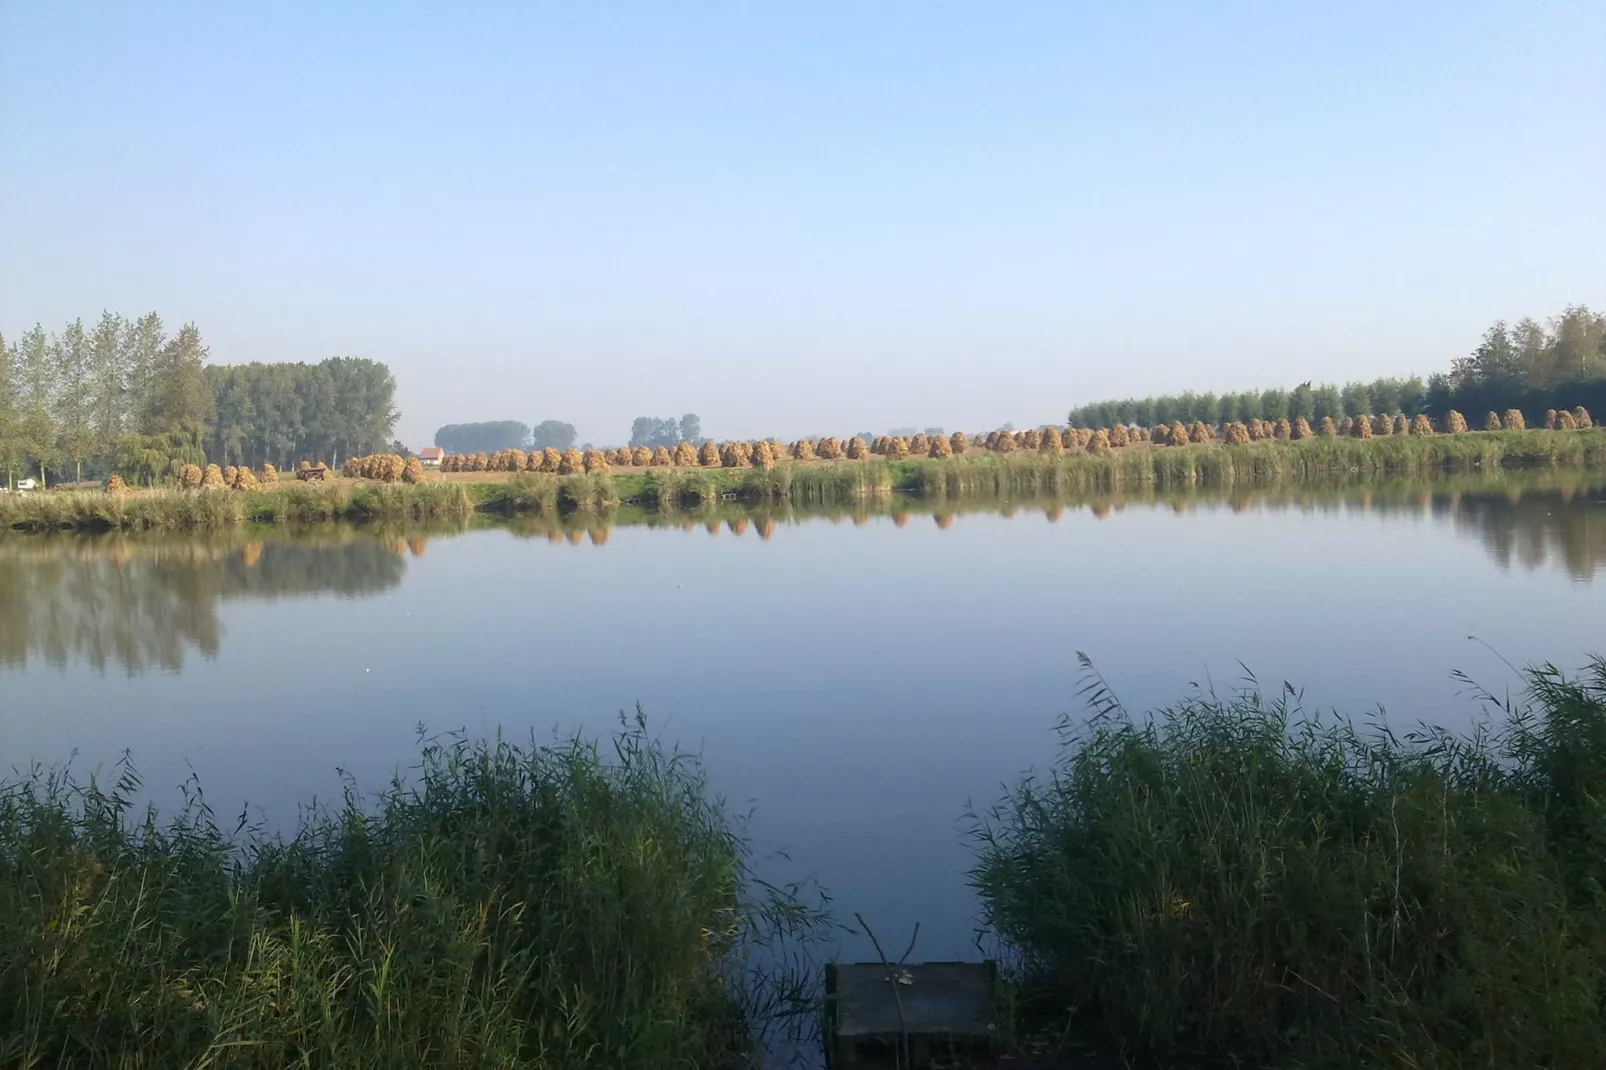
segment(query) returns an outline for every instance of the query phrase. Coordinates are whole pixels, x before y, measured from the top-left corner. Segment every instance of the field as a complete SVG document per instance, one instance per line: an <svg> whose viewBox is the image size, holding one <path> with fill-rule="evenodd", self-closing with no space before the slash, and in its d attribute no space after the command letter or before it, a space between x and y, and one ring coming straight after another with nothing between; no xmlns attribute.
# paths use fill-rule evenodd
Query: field
<svg viewBox="0 0 1606 1070"><path fill-rule="evenodd" d="M1127 488L1327 486L1389 476L1462 472L1501 468L1606 470L1606 428L1582 430L1470 432L1454 434L1266 440L1229 445L1212 441L1173 446L1136 442L1124 446L1059 449L970 450L957 457L894 459L870 453L861 459L786 459L744 468L711 465L613 468L564 476L528 471L424 472L413 483L351 478L333 474L315 483L285 480L248 489L55 491L0 495L0 530L189 529L247 522L436 520L484 512L504 514L600 511L626 503L668 510L697 508L732 499L750 503L783 501L806 507L883 500L898 494L933 502L1026 495L1098 495Z"/></svg>

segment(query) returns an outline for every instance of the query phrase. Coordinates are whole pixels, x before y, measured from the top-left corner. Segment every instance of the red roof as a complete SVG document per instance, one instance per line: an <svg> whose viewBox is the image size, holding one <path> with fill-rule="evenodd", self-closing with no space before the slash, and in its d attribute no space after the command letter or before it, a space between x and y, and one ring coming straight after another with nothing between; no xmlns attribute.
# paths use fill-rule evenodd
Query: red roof
<svg viewBox="0 0 1606 1070"><path fill-rule="evenodd" d="M421 460L439 460L444 458L445 452L443 448L437 447L424 447L419 452L419 456Z"/></svg>

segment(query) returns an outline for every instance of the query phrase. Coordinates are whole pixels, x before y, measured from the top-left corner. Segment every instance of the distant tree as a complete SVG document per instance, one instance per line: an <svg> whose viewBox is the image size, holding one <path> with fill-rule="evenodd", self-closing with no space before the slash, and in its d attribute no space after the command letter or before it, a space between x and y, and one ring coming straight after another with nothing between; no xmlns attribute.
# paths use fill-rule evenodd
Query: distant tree
<svg viewBox="0 0 1606 1070"><path fill-rule="evenodd" d="M681 439L680 424L675 418L638 417L633 421L631 437L628 444L633 448L640 447L654 448L660 446L671 448Z"/></svg>
<svg viewBox="0 0 1606 1070"><path fill-rule="evenodd" d="M685 413L678 422L678 435L680 440L696 445L701 441L703 434L699 417L693 413Z"/></svg>
<svg viewBox="0 0 1606 1070"><path fill-rule="evenodd" d="M549 448L555 448L561 452L573 447L577 440L577 431L572 424L554 420L546 420L534 426L530 432L532 448L542 450Z"/></svg>
<svg viewBox="0 0 1606 1070"><path fill-rule="evenodd" d="M521 422L508 420L444 425L437 430L434 437L434 445L453 453L492 453L512 448L525 446L531 438L531 429Z"/></svg>
<svg viewBox="0 0 1606 1070"><path fill-rule="evenodd" d="M26 456L21 429L22 421L20 399L14 383L16 363L13 352L0 334L0 467L6 472L5 487L14 486L17 470L21 468Z"/></svg>

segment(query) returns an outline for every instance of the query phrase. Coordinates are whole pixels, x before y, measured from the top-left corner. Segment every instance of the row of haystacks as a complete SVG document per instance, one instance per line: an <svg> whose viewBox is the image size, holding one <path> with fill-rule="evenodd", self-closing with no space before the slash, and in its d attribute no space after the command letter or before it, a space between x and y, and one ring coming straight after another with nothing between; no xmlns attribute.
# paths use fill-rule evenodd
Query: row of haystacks
<svg viewBox="0 0 1606 1070"><path fill-rule="evenodd" d="M423 466L417 457L404 458L394 453L349 458L342 469L345 478L371 480L389 483L401 482L416 484L424 481Z"/></svg>
<svg viewBox="0 0 1606 1070"><path fill-rule="evenodd" d="M260 474L248 466L241 466L209 464L203 467L195 464L185 464L178 473L178 485L181 490L223 490L254 491L279 482L279 473L271 463L263 464ZM115 494L127 494L130 490L120 475L113 475L106 483L106 491ZM304 460L303 465L312 470L312 466Z"/></svg>

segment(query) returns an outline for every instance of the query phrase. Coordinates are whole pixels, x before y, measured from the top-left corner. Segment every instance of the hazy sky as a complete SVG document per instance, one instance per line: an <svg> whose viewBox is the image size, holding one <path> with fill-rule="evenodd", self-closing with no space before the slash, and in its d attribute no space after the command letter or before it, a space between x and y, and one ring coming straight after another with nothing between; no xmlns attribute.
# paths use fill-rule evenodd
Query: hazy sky
<svg viewBox="0 0 1606 1070"><path fill-rule="evenodd" d="M1423 4L831 3L126 3L0 0L0 331L116 310L198 322L216 361L312 360L343 353L387 360L398 376L402 437L417 447L444 421L563 418L597 443L623 440L633 415L699 412L710 435L840 433L906 424L973 429L1060 419L1071 404L1127 393L1233 388L1439 369L1472 346L1489 321L1606 301L1606 3Z"/></svg>

